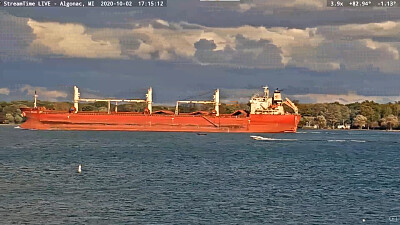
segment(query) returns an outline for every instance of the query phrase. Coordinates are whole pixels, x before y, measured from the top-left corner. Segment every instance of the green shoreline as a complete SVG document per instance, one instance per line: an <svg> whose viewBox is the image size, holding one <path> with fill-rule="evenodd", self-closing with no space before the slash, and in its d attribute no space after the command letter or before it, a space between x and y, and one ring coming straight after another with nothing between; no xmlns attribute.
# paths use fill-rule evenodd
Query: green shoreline
<svg viewBox="0 0 400 225"><path fill-rule="evenodd" d="M368 129L304 129L300 128L299 127L298 132L301 131L367 131L383 132L394 133L399 133L400 131L400 130L390 130ZM20 124L0 124L0 127L16 127L22 125Z"/></svg>

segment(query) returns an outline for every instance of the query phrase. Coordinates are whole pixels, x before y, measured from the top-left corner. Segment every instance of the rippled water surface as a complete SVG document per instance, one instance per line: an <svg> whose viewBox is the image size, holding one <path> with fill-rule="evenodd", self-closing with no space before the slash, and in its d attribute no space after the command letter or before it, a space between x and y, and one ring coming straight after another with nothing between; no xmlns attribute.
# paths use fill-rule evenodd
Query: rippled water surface
<svg viewBox="0 0 400 225"><path fill-rule="evenodd" d="M50 131L28 131L2 126L0 132L0 224L208 224L400 224L400 133L365 131L301 131L296 134L262 134L270 139L266 141L256 141L251 139L249 134L209 134L204 136L191 133L84 132ZM398 222L390 222L389 216L398 216ZM82 164L82 173L77 173L78 164Z"/></svg>

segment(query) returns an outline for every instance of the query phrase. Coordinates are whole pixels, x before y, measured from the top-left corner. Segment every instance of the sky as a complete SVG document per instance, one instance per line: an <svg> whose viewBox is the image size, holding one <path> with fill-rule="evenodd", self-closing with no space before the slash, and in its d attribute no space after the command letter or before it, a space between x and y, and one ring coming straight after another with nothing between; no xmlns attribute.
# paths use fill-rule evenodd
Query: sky
<svg viewBox="0 0 400 225"><path fill-rule="evenodd" d="M154 101L162 104L187 99L211 98L213 89L220 88L223 101L237 100L244 102L266 85L272 89L281 88L285 96L304 103L313 102L334 102L349 103L358 101L371 100L383 103L400 100L400 8L326 8L326 0L242 0L238 2L201 2L197 0L170 0L166 8L0 8L0 101L31 99L36 89L40 99L54 101L72 101L72 88L75 84L80 88L82 97L143 98L148 87L153 87Z"/></svg>

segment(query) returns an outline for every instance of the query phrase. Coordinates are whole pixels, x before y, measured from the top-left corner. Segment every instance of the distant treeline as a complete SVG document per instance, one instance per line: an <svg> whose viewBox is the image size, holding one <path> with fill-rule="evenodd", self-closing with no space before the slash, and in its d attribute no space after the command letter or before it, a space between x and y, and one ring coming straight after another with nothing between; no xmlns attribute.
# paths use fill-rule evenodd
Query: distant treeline
<svg viewBox="0 0 400 225"><path fill-rule="evenodd" d="M335 129L339 127L346 128L373 129L399 129L400 102L381 104L370 101L365 101L361 103L353 103L345 105L338 103L328 103L306 104L295 102L299 109L299 113L303 116L298 127L308 128L331 129ZM28 101L14 101L10 102L0 102L0 123L22 123L24 119L19 108L24 107L33 107L33 103ZM38 106L53 110L67 111L72 107L72 103L68 102L55 102L39 101ZM107 103L103 102L98 102L94 103L88 103L80 104L80 111L88 111L107 112ZM221 113L232 113L239 109L243 109L249 111L250 107L249 104L222 104L220 108ZM123 104L118 106L118 112L142 112L146 106L145 104ZM203 111L207 111L212 109L212 105L203 105L183 104L180 108L180 112ZM163 110L175 111L175 106L154 106L152 111ZM114 111L116 106L112 105L111 110ZM287 112L292 109L286 108Z"/></svg>
<svg viewBox="0 0 400 225"><path fill-rule="evenodd" d="M10 102L0 102L0 123L7 124L18 124L24 122L24 118L22 117L20 108L29 107L33 107L33 103L30 101L12 101ZM50 110L64 111L68 112L73 105L73 103L69 102L60 102L38 101L37 106L40 107L44 107ZM108 106L107 102L97 102L93 103L79 103L79 111L108 112ZM146 103L134 104L121 104L117 106L113 103L111 106L111 111L114 113L116 106L119 112L143 112L146 107ZM181 104L179 107L179 112L184 113L196 111L211 111L214 107L211 105L189 104ZM220 112L224 114L225 113L232 113L239 109L250 110L249 105L245 104L222 104L220 107ZM174 112L175 110L175 106L163 106L153 105L153 111L166 110Z"/></svg>
<svg viewBox="0 0 400 225"><path fill-rule="evenodd" d="M337 103L307 104L297 104L302 118L299 126L303 127L332 128L336 128L340 125L347 125L352 128L367 129L386 129L390 130L399 128L400 102L381 104L371 101L365 101L361 103L353 103L345 105Z"/></svg>

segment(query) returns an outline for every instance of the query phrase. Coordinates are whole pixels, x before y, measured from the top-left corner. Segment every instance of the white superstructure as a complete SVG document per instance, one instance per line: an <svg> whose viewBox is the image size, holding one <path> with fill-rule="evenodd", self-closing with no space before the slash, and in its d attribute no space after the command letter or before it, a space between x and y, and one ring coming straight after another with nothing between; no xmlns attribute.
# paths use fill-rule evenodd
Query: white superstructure
<svg viewBox="0 0 400 225"><path fill-rule="evenodd" d="M263 96L255 95L250 99L251 109L250 114L262 114L281 115L285 114L285 110L284 109L283 104L285 104L292 108L296 115L297 113L298 115L298 109L287 97L285 102L282 100L282 96L280 90L275 90L273 94L273 97L269 97L269 88L266 86L262 88L264 88L264 94Z"/></svg>

